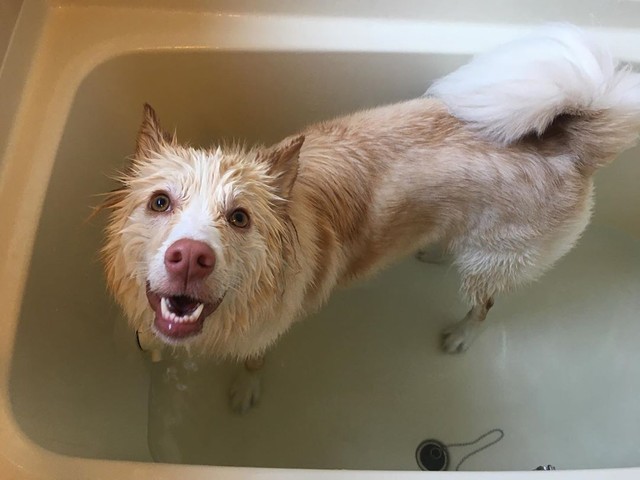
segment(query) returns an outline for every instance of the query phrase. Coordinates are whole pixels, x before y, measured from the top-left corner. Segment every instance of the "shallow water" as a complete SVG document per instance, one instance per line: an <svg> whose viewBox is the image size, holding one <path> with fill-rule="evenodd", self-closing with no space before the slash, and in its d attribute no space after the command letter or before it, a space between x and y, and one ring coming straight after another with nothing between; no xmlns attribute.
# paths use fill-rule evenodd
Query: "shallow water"
<svg viewBox="0 0 640 480"><path fill-rule="evenodd" d="M546 463L562 469L640 466L640 350L637 346L640 339L640 241L609 228L591 227L574 250L539 282L497 299L486 330L466 354L450 356L438 349L439 332L449 323L461 318L467 310L457 295L457 273L448 265L427 265L410 258L373 279L336 293L324 310L294 326L269 355L263 382L263 396L259 406L242 417L229 411L226 392L236 367L200 359L167 355L152 367L149 416L149 445L156 461L224 465L303 468L416 470L415 449L421 441L432 437L446 444L472 441L494 427L504 430L504 439L466 460L461 470L529 470ZM451 448L452 467L479 445Z"/></svg>

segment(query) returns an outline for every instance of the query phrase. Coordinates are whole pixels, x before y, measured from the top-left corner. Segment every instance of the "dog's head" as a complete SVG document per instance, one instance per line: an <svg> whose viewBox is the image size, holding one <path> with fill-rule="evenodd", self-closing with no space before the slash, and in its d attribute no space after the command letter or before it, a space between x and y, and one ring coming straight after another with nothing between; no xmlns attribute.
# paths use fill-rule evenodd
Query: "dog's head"
<svg viewBox="0 0 640 480"><path fill-rule="evenodd" d="M246 355L250 348L242 343L252 330L265 328L257 323L281 296L283 268L294 260L295 230L288 216L288 199L298 171L298 156L305 137L295 137L270 148L243 149L237 146L203 150L179 145L175 138L162 130L153 109L146 104L134 158L121 177L122 187L111 193L104 204L111 209L103 255L109 288L123 308L135 328L151 327L162 340L170 344L190 343L219 356Z"/></svg>

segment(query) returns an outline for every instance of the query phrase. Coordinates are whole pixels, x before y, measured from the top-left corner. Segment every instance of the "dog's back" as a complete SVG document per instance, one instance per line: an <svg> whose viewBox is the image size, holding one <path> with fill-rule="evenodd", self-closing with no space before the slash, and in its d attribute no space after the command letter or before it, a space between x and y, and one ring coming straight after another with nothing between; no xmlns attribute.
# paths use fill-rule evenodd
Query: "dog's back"
<svg viewBox="0 0 640 480"><path fill-rule="evenodd" d="M318 259L310 289L314 302L318 291L328 293L334 284L372 272L397 258L431 242L443 242L452 253L462 276L462 291L473 306L490 305L494 296L538 277L573 246L588 223L592 206L592 173L634 143L640 130L640 76L627 68L620 68L611 56L582 31L570 25L550 25L532 35L484 55L438 81L429 90L424 98L359 113L308 128L300 160L300 173L292 204L305 204L304 216L313 218L317 242L309 244L311 257ZM469 338L451 340L448 350L466 349Z"/></svg>

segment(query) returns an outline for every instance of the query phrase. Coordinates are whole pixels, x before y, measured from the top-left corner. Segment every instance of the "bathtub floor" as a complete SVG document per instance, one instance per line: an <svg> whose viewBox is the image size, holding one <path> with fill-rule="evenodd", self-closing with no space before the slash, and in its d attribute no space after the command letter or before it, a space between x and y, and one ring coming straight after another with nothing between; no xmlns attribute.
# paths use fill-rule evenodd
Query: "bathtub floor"
<svg viewBox="0 0 640 480"><path fill-rule="evenodd" d="M149 428L150 449L157 461L223 465L348 469L417 470L413 452L422 440L433 437L447 444L472 441L493 428L503 429L504 439L467 460L461 470L529 470L548 463L561 469L640 466L640 316L640 242L616 231L599 227L590 229L577 247L539 282L498 300L490 315L489 327L466 354L451 356L439 352L438 335L442 328L466 313L457 295L457 274L447 265L425 265L411 258L372 280L336 294L324 311L296 325L269 355L261 405L243 417L228 410L226 390L233 374L232 367L194 359L166 358L152 367ZM452 467L483 442L472 446L451 448Z"/></svg>

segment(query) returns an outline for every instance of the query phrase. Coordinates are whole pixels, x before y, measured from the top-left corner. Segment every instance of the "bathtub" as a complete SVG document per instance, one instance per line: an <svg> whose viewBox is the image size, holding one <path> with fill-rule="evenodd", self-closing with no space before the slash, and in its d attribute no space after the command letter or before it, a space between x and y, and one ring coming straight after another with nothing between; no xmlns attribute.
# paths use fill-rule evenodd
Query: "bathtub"
<svg viewBox="0 0 640 480"><path fill-rule="evenodd" d="M539 479L536 466L552 464L563 471L548 473L562 479L640 479L640 328L638 290L640 286L640 148L632 149L598 175L595 219L577 248L540 282L498 301L489 328L465 356L445 356L437 348L437 331L465 312L456 292L456 275L446 266L425 266L410 258L375 278L337 293L325 309L293 328L270 355L262 404L241 418L228 412L225 393L233 367L166 351L157 363L139 349L134 335L106 292L98 256L104 218L88 220L90 209L113 184L110 177L132 152L143 102L151 102L168 128L176 127L180 138L199 146L230 138L270 143L312 122L357 109L419 96L433 79L457 67L471 55L526 32L535 23L552 20L572 21L590 28L625 62L640 62L640 2L624 1L474 1L315 2L311 1L245 2L195 0L171 1L24 1L0 75L0 326L0 478L237 479L339 479L419 478L414 452L422 440L435 438L450 446L452 465L466 471L428 473L433 478Z"/></svg>

